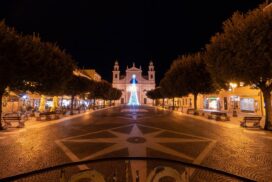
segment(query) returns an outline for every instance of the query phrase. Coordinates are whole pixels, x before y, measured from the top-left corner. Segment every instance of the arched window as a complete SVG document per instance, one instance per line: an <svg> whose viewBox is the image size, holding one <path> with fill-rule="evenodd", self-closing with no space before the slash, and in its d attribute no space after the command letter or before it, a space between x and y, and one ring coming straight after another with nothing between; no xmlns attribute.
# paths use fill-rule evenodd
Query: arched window
<svg viewBox="0 0 272 182"><path fill-rule="evenodd" d="M133 84L134 83L135 84L139 83L138 82L136 78L136 75L134 73L132 76L132 80L131 78L130 83Z"/></svg>

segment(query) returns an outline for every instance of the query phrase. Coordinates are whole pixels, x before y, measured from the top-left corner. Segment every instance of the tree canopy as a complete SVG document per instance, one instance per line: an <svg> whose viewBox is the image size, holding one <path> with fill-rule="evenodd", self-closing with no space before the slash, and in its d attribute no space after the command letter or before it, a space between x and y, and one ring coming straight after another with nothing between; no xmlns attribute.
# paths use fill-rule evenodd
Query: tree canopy
<svg viewBox="0 0 272 182"><path fill-rule="evenodd" d="M205 59L208 69L217 83L225 87L230 81L241 81L247 84L255 87L261 89L264 95L266 111L266 122L265 129L271 121L271 96L270 92L272 91L272 38L272 18L271 13L263 11L263 6L244 14L237 12L229 19L223 23L223 32L217 34L211 38L211 42L206 46L207 52Z"/></svg>
<svg viewBox="0 0 272 182"><path fill-rule="evenodd" d="M42 42L38 36L24 36L18 33L13 29L6 26L4 22L0 22L0 72L1 76L0 78L1 92L8 87L12 89L18 89L36 91L46 94L51 94L49 93L60 91L62 88L72 75L75 65L73 60L69 54L62 50L57 45L47 42Z"/></svg>
<svg viewBox="0 0 272 182"><path fill-rule="evenodd" d="M202 53L195 53L197 54L184 55L175 60L166 74L161 83L161 89L163 94L167 97L175 97L184 96L189 94L193 94L195 98L194 103L195 109L197 109L197 105L196 103L197 99L197 95L200 93L204 94L205 93L209 93L215 91L215 88L209 72L207 71L205 62L204 61Z"/></svg>
<svg viewBox="0 0 272 182"><path fill-rule="evenodd" d="M162 88L158 87L157 88L147 91L147 94L146 92L147 97L153 100L163 98L162 94L161 93L161 89Z"/></svg>
<svg viewBox="0 0 272 182"><path fill-rule="evenodd" d="M75 96L78 95L84 94L89 91L89 89L94 83L94 81L90 80L87 78L81 76L73 75L69 81L67 82L66 87L63 91L62 94L69 95L71 96L71 108L70 114L73 115L74 101Z"/></svg>
<svg viewBox="0 0 272 182"><path fill-rule="evenodd" d="M202 94L209 93L215 91L215 88L211 77L209 72L207 71L205 61L204 63L203 54L201 53L197 53L195 54L185 55L177 59L175 63L172 68L171 68L175 78L177 79L177 83L184 94L188 95L189 94L193 94L194 98L194 106L196 110L197 108L197 98L198 94Z"/></svg>
<svg viewBox="0 0 272 182"><path fill-rule="evenodd" d="M121 90L120 90L116 88L111 87L108 91L107 94L106 99L111 101L112 100L116 100L121 99L119 98L123 95L122 94Z"/></svg>
<svg viewBox="0 0 272 182"><path fill-rule="evenodd" d="M154 100L163 98L162 94L161 93L161 89L162 88L158 87L157 88L147 91L146 96L154 101Z"/></svg>
<svg viewBox="0 0 272 182"><path fill-rule="evenodd" d="M38 36L25 36L16 32L13 28L7 27L2 20L0 23L0 118L2 111L2 97L6 88L24 90L36 91L41 93L50 94L61 91L66 83L70 78L72 76L75 65L73 59L56 45L48 42L42 42Z"/></svg>

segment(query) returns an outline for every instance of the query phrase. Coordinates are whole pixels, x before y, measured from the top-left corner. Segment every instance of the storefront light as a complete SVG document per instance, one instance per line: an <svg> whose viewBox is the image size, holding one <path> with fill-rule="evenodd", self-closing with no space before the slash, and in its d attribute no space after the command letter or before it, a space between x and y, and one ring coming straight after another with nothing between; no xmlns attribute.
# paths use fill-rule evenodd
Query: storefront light
<svg viewBox="0 0 272 182"><path fill-rule="evenodd" d="M70 100L63 99L62 104L62 105L66 107L70 105Z"/></svg>
<svg viewBox="0 0 272 182"><path fill-rule="evenodd" d="M232 89L236 88L237 87L237 83L230 82L229 84Z"/></svg>

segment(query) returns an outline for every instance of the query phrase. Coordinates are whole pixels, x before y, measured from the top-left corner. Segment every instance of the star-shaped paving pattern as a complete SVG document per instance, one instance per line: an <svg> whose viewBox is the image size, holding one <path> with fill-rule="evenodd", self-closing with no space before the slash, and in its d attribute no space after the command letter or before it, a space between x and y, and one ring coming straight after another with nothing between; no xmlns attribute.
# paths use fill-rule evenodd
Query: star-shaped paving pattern
<svg viewBox="0 0 272 182"><path fill-rule="evenodd" d="M121 119L132 120L138 121L145 120L150 118L154 118L154 116L147 115L146 113L150 111L146 109L134 108L129 108L127 109L123 109L122 108L121 113L124 113L117 117ZM165 115L162 113L158 113L157 112L156 117L160 117Z"/></svg>
<svg viewBox="0 0 272 182"><path fill-rule="evenodd" d="M159 152L167 155L168 156L172 156L177 159L194 163L200 163L211 148L214 145L215 141L210 139L178 132L137 124L128 125L110 129L100 131L63 139L56 142L72 161L93 159L102 157L112 153L127 149L127 155L131 157L146 157L150 156L148 150ZM131 165L133 180L136 175L135 171L138 170L141 175L140 181L145 181L147 174L147 162L131 161ZM81 169L86 169L86 166L81 166Z"/></svg>

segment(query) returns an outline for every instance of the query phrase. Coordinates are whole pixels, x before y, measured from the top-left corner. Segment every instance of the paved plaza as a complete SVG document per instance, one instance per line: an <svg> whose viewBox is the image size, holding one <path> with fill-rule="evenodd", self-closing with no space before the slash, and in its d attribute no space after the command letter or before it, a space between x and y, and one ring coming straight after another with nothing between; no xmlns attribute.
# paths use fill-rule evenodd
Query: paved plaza
<svg viewBox="0 0 272 182"><path fill-rule="evenodd" d="M272 181L272 134L268 132L247 130L225 122L206 122L196 117L146 106L134 107L122 106L85 114L58 122L42 122L34 127L25 128L20 131L0 133L1 163L0 178L68 162L109 157L156 157L172 159L210 167L259 181ZM177 180L204 181L228 181L229 179L219 175L212 175L206 172L180 165L167 163L163 161L135 161L112 161L107 163L81 165L66 171L81 170L93 170L108 182L116 176L117 181L134 181L137 177L141 181L155 180L156 173L162 176L168 174ZM46 181L60 181L56 176ZM38 178L29 178L29 181L42 181ZM162 181L171 181L171 179L161 177Z"/></svg>

